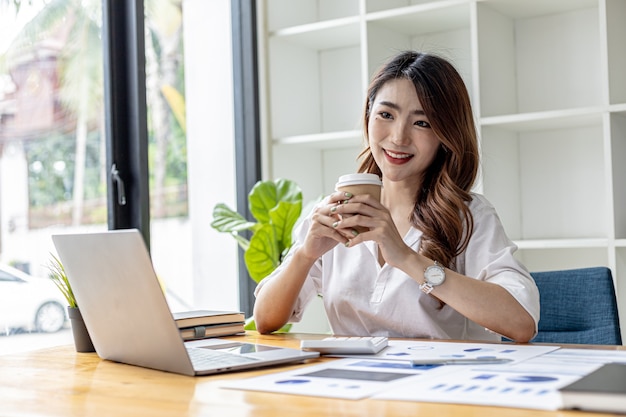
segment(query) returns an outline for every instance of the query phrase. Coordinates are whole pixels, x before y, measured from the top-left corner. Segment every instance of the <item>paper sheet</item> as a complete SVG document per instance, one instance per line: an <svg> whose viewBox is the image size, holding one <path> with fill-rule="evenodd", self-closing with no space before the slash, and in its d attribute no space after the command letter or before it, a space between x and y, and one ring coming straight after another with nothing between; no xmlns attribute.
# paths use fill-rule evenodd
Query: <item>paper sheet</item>
<svg viewBox="0 0 626 417"><path fill-rule="evenodd" d="M494 356L500 358L507 358L517 362L558 349L558 346L517 345L509 344L497 344L453 342L390 340L387 348L375 355L334 355L338 357L346 357L370 359L399 360L407 361L425 359L464 359Z"/></svg>
<svg viewBox="0 0 626 417"><path fill-rule="evenodd" d="M420 384L420 378L430 382L435 378L444 378L446 374L458 372L469 366L412 366L409 360L423 358L470 358L484 356L494 356L511 358L516 363L553 350L557 347L464 343L400 341L390 341L390 347L377 355L357 356L288 371L244 379L226 381L222 386L227 388L350 399L366 398L383 391L398 392L397 386L413 387ZM485 365L492 368L497 365Z"/></svg>
<svg viewBox="0 0 626 417"><path fill-rule="evenodd" d="M226 388L350 399L371 398L389 400L470 404L548 410L557 410L562 406L558 389L582 377L607 362L626 362L626 351L579 349L566 349L548 346L501 344L489 344L417 341L390 341L390 347L379 354L344 358L283 372L245 379L226 381L222 386ZM442 358L475 358L481 356L495 356L513 359L511 363L492 365L440 365L412 366L410 360Z"/></svg>
<svg viewBox="0 0 626 417"><path fill-rule="evenodd" d="M312 366L305 367L285 372L275 373L247 379L225 381L221 387L258 391L349 399L359 399L369 397L401 381L406 385L411 378L440 373L442 367L428 367L424 369L416 369L407 361L389 361L370 359L347 358Z"/></svg>
<svg viewBox="0 0 626 417"><path fill-rule="evenodd" d="M442 374L428 380L424 379L411 381L411 385L399 385L392 390L382 391L372 397L378 399L429 402L439 402L484 405L549 410L558 410L562 405L558 389L582 377L607 362L626 362L626 351L620 351L577 349L560 349L512 364L483 367L458 367L458 372Z"/></svg>

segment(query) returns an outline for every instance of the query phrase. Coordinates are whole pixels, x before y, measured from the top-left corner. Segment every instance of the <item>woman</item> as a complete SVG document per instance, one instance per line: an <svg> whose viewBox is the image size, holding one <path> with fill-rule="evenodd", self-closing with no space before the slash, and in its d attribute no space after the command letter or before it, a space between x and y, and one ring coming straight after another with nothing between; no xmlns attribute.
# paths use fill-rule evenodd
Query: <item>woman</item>
<svg viewBox="0 0 626 417"><path fill-rule="evenodd" d="M343 335L368 335L468 340L500 340L501 335L519 342L528 342L536 334L539 315L539 294L534 282L525 268L513 256L516 247L507 237L495 210L484 197L470 191L477 174L479 162L477 137L469 97L461 77L450 63L437 56L407 50L395 56L379 71L370 84L364 114L364 130L367 144L359 171L378 174L382 178L383 188L380 202L367 195L353 195L336 192L327 197L295 232L295 243L285 261L257 287L254 314L257 328L262 334L274 331L290 321L298 321L306 304L318 294L322 296L333 333ZM360 233L355 230L356 226L370 229Z"/></svg>

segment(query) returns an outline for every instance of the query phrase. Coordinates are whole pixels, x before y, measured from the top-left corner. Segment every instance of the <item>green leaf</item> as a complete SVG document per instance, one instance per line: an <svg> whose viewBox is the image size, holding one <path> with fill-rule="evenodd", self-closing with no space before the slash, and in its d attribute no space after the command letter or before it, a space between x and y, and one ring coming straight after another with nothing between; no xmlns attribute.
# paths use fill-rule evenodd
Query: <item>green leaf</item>
<svg viewBox="0 0 626 417"><path fill-rule="evenodd" d="M240 235L236 233L232 233L231 235L232 235L239 245L244 252L248 250L249 246L249 240Z"/></svg>
<svg viewBox="0 0 626 417"><path fill-rule="evenodd" d="M271 224L274 226L277 238L278 250L282 253L285 249L290 247L292 243L292 229L300 216L302 208L302 202L291 202L281 201L275 208L270 211Z"/></svg>
<svg viewBox="0 0 626 417"><path fill-rule="evenodd" d="M278 179L275 181L277 192L277 200L282 201L296 203L302 203L302 193L300 187L293 181L285 179Z"/></svg>
<svg viewBox="0 0 626 417"><path fill-rule="evenodd" d="M220 232L238 232L254 228L256 223L249 222L242 216L221 202L214 207L213 214L213 220L210 226Z"/></svg>
<svg viewBox="0 0 626 417"><path fill-rule="evenodd" d="M256 233L250 238L250 246L243 256L249 273L252 279L257 283L270 274L278 266L280 258L280 253L277 247L277 243L274 228L268 224L258 229Z"/></svg>
<svg viewBox="0 0 626 417"><path fill-rule="evenodd" d="M274 271L290 248L292 244L292 231L302 215L302 191L294 181L283 179L279 179L275 181L260 181L255 184L248 195L249 209L257 222L250 222L233 210L223 204L218 204L214 207L212 227L220 232L230 232L244 252L244 260L250 276L257 284ZM246 321L245 330L256 330L255 321L251 318ZM249 229L252 235L249 241L237 233ZM287 324L276 332L289 332L292 324Z"/></svg>
<svg viewBox="0 0 626 417"><path fill-rule="evenodd" d="M292 324L290 323L288 323L286 324L278 330L272 333L289 333L292 327Z"/></svg>
<svg viewBox="0 0 626 417"><path fill-rule="evenodd" d="M249 318L245 320L244 330L256 331L256 324L252 316Z"/></svg>
<svg viewBox="0 0 626 417"><path fill-rule="evenodd" d="M302 193L300 188L294 181L283 179L279 179L275 181L261 181L257 182L250 192L248 196L250 211L257 221L264 224L270 222L270 211L276 207L281 201L301 204L302 200Z"/></svg>
<svg viewBox="0 0 626 417"><path fill-rule="evenodd" d="M266 224L270 223L269 211L277 205L277 199L276 186L274 182L270 181L258 181L250 192L248 196L250 212L259 223Z"/></svg>

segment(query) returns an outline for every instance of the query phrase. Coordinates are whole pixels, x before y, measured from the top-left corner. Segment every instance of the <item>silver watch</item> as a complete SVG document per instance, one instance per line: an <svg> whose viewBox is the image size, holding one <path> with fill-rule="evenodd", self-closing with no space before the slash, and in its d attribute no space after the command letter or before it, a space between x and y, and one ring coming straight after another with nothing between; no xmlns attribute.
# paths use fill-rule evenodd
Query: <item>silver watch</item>
<svg viewBox="0 0 626 417"><path fill-rule="evenodd" d="M436 260L434 265L428 266L424 271L424 283L420 284L419 288L425 293L428 294L432 291L434 287L441 285L445 280L445 270Z"/></svg>

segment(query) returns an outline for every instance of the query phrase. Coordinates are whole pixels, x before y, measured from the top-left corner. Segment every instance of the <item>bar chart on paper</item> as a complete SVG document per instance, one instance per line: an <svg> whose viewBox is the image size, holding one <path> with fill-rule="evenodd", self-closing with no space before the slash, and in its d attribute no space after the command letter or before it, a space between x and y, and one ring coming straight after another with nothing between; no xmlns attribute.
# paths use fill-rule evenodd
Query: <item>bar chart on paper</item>
<svg viewBox="0 0 626 417"><path fill-rule="evenodd" d="M558 349L509 365L447 367L455 368L455 372L443 373L428 379L413 379L410 386L399 385L392 390L380 391L374 398L393 400L438 402L451 402L463 404L473 404L548 410L558 410L563 404L558 389L581 378L607 362L619 362L626 363L626 351L596 351L585 349Z"/></svg>
<svg viewBox="0 0 626 417"><path fill-rule="evenodd" d="M430 380L414 380L410 387L399 386L393 390L385 391L375 398L435 402L453 402L471 404L554 410L558 409L560 405L560 398L556 391L561 386L578 379L581 375L544 375L519 371L514 371L501 367L497 369L483 368L478 367L474 369L465 369L459 370L453 374L445 374Z"/></svg>

